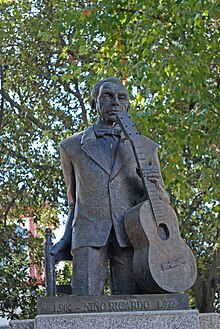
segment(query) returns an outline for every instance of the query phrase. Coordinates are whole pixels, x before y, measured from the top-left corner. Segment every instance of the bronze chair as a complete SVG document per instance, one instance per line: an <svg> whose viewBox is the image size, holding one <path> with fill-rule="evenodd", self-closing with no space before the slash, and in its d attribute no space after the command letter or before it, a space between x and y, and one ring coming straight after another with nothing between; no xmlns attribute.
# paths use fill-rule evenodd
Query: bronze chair
<svg viewBox="0 0 220 329"><path fill-rule="evenodd" d="M65 294L71 294L71 286L69 285L56 285L56 281L55 266L57 264L61 261L72 261L72 255L70 254L70 250L67 249L61 252L60 252L55 256L51 255L50 252L53 246L52 239L52 232L50 228L46 228L46 235L44 251L45 261L45 268L46 290L46 296L49 297L53 297L60 293Z"/></svg>

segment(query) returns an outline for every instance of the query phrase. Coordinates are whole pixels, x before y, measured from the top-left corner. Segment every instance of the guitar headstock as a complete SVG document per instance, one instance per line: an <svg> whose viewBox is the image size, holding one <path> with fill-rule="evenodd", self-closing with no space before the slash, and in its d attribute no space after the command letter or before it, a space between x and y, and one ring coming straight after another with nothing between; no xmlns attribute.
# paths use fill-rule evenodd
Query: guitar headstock
<svg viewBox="0 0 220 329"><path fill-rule="evenodd" d="M128 113L123 111L124 112L119 112L117 116L117 121L125 136L128 140L135 142L139 141L140 137L140 133L138 132L136 127L131 117Z"/></svg>

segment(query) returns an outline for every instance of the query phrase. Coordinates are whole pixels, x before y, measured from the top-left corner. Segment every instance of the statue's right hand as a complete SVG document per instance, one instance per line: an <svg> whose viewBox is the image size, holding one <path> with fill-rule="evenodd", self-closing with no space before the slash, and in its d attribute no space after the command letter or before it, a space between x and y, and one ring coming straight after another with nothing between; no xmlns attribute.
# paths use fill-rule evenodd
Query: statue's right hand
<svg viewBox="0 0 220 329"><path fill-rule="evenodd" d="M69 242L67 240L61 239L60 241L53 246L50 252L51 255L54 256L58 254L59 252L64 250L69 246Z"/></svg>

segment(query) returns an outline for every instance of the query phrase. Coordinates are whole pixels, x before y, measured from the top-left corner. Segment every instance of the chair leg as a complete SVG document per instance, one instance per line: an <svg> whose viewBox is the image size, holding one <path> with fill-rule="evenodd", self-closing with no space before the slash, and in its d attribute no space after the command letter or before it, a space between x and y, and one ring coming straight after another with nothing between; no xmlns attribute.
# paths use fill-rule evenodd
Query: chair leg
<svg viewBox="0 0 220 329"><path fill-rule="evenodd" d="M46 231L46 239L44 248L45 262L45 268L46 288L46 296L49 297L53 297L56 295L55 268L55 257L50 254L50 252L53 246L52 239L52 232L50 228L47 228Z"/></svg>

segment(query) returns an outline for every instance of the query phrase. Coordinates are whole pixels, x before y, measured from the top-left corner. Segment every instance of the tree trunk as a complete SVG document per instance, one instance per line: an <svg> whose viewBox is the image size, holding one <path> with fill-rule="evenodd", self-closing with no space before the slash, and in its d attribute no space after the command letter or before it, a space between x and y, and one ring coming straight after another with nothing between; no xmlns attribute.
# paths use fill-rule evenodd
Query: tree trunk
<svg viewBox="0 0 220 329"><path fill-rule="evenodd" d="M219 248L214 251L213 255L213 259L208 270L207 271L206 280L202 280L200 274L198 273L197 279L192 289L194 293L197 305L199 311L203 313L208 312L212 312L214 311L214 307L215 295L217 292L218 286L220 282L219 278L220 256L220 250ZM216 240L217 242L220 236L220 228L217 228ZM220 212L219 215L217 219L218 222L220 218Z"/></svg>

